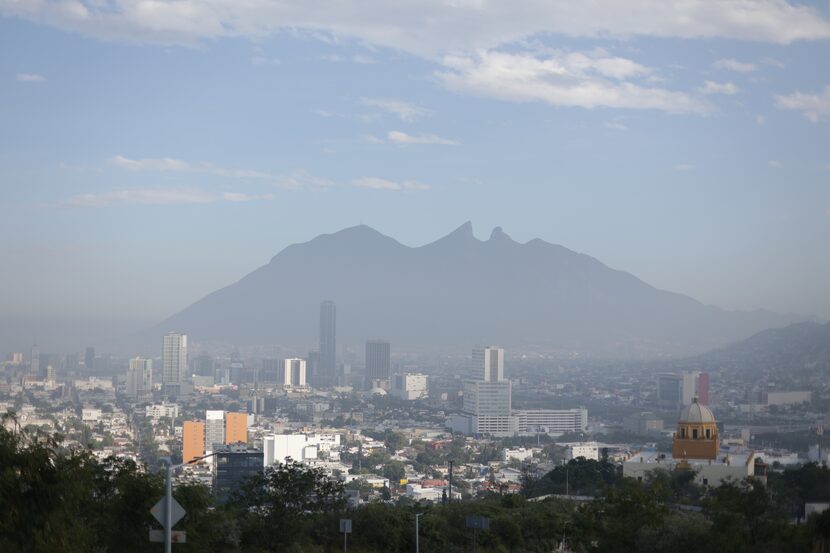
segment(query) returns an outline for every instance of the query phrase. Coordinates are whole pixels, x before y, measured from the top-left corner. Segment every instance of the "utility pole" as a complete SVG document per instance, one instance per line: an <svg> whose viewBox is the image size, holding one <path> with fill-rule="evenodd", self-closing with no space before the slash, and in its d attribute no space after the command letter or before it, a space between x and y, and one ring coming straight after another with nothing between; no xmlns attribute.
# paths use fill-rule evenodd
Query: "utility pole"
<svg viewBox="0 0 830 553"><path fill-rule="evenodd" d="M453 462L451 459L449 462L449 484L448 503L452 503L452 489L453 467Z"/></svg>
<svg viewBox="0 0 830 553"><path fill-rule="evenodd" d="M415 545L416 553L420 553L419 542L419 519L424 513L415 513Z"/></svg>

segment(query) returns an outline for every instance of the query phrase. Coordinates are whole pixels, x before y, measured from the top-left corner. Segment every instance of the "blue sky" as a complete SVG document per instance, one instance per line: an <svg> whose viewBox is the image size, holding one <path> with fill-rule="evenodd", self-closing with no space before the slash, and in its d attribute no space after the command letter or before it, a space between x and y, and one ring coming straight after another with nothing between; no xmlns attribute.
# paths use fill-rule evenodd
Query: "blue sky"
<svg viewBox="0 0 830 553"><path fill-rule="evenodd" d="M498 224L519 242L539 237L588 254L657 286L727 308L772 310L830 316L830 3L796 4L775 0L732 2L657 1L533 2L441 1L348 3L109 0L0 2L0 258L0 311L7 317L155 321L262 265L286 245L363 222L411 246L428 243L470 219L480 239Z"/></svg>

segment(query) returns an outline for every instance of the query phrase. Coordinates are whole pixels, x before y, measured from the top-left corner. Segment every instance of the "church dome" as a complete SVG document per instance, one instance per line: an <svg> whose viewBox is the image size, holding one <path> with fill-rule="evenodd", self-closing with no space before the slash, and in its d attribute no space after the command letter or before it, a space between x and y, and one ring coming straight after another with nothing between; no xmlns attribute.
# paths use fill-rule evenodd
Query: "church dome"
<svg viewBox="0 0 830 553"><path fill-rule="evenodd" d="M681 412L679 420L680 423L693 423L697 424L706 423L715 423L716 421L712 411L707 407L699 403L697 398L694 398L692 403L684 408Z"/></svg>

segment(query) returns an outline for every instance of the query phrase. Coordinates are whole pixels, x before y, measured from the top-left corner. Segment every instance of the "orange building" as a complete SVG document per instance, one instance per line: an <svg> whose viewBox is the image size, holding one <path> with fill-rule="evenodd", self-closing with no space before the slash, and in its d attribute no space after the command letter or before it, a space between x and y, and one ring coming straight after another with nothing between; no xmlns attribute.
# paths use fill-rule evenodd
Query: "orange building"
<svg viewBox="0 0 830 553"><path fill-rule="evenodd" d="M183 462L186 463L205 454L205 423L200 421L185 421L183 424L182 436L183 434Z"/></svg>
<svg viewBox="0 0 830 553"><path fill-rule="evenodd" d="M247 431L248 415L245 413L239 413L227 412L226 418L225 444L232 444L240 442L247 443Z"/></svg>

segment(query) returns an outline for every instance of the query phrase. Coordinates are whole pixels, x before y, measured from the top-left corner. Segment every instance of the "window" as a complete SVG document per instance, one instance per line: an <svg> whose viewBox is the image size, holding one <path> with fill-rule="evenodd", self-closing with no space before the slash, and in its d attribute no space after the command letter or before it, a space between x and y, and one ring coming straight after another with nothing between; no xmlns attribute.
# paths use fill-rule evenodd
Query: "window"
<svg viewBox="0 0 830 553"><path fill-rule="evenodd" d="M702 482L704 486L708 485L708 478L703 478Z"/></svg>
<svg viewBox="0 0 830 553"><path fill-rule="evenodd" d="M681 438L685 439L686 437L686 428L681 428L681 433L680 431L681 437Z"/></svg>
<svg viewBox="0 0 830 553"><path fill-rule="evenodd" d="M711 439L711 429L706 428L705 433L707 439Z"/></svg>
<svg viewBox="0 0 830 553"><path fill-rule="evenodd" d="M698 429L696 428L694 429L692 429L692 438L694 439L698 439Z"/></svg>

